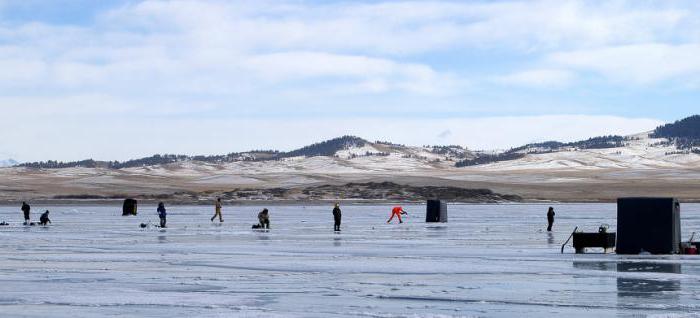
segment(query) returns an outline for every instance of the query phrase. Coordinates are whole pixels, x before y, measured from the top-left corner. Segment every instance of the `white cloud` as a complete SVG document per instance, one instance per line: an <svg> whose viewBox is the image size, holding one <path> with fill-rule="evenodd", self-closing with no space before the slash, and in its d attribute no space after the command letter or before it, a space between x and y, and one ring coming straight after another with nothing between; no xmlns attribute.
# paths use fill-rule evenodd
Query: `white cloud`
<svg viewBox="0 0 700 318"><path fill-rule="evenodd" d="M655 43L629 45L555 53L547 58L553 63L580 70L598 73L614 81L636 84L651 84L661 81L676 79L686 77L700 77L700 44L691 44L675 45Z"/></svg>
<svg viewBox="0 0 700 318"><path fill-rule="evenodd" d="M684 8L662 3L639 7L635 1L614 1L600 4L583 1L564 1L543 0L539 1L469 2L433 1L399 1L393 2L308 4L296 2L169 1L150 1L128 6L105 14L101 20L102 25L121 26L125 29L149 30L148 35L155 32L185 35L181 39L190 42L248 51L261 49L314 51L323 50L359 50L372 54L412 54L452 48L487 47L513 47L529 50L591 47L625 43L647 42L656 39L687 39L696 36L697 4L686 0Z"/></svg>
<svg viewBox="0 0 700 318"><path fill-rule="evenodd" d="M259 77L270 81L301 80L309 78L321 78L360 79L359 87L364 87L370 92L378 92L396 89L427 94L439 92L441 88L450 87L451 81L448 75L439 73L426 65L409 63L399 63L392 60L353 55L344 55L314 52L286 52L284 53L265 54L252 57L243 62L241 68L249 70Z"/></svg>
<svg viewBox="0 0 700 318"><path fill-rule="evenodd" d="M443 141L487 148L504 144L507 137L514 142L540 134L536 128L503 135L483 133L504 122L519 127L519 118L509 121L484 119L466 120L429 119L424 129L419 120L397 120L395 115L414 116L454 115L564 112L565 104L550 100L545 107L533 100L525 108L521 105L527 96L501 97L498 85L516 85L528 88L567 88L590 72L616 81L649 84L685 78L697 84L700 31L700 5L694 1L652 3L632 1L593 2L581 1L388 1L384 2L254 1L158 1L130 2L98 15L85 24L59 25L36 21L0 21L0 87L1 135L11 137L5 148L30 159L98 156L125 159L110 146L129 139L137 141L128 157L156 152L217 153L246 148L275 147L319 141L318 131L325 131L323 138L348 133L415 144L434 143L437 132L452 131ZM250 125L245 117L278 117L295 112L323 116L323 125L308 130L316 121L264 121ZM583 120L579 135L599 134L599 119ZM573 136L572 127L556 127L546 133L570 132L553 138ZM605 124L638 128L637 124L620 119ZM31 131L15 122L22 120L42 128ZM349 113L363 119L338 121ZM229 136L251 136L253 131L260 136L243 140ZM586 112L585 106L573 105L568 108ZM410 131L397 124L417 127ZM472 141L464 136L481 136ZM222 129L211 132L213 125Z"/></svg>
<svg viewBox="0 0 700 318"><path fill-rule="evenodd" d="M495 82L504 84L540 88L559 88L568 86L575 77L573 73L564 70L550 69L533 69L535 70L530 70L518 72L502 76L494 77Z"/></svg>

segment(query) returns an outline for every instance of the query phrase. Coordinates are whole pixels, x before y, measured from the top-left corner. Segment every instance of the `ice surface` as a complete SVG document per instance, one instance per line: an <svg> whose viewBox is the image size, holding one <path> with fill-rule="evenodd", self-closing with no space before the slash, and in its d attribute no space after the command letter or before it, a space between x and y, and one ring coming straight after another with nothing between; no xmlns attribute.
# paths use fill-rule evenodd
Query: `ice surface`
<svg viewBox="0 0 700 318"><path fill-rule="evenodd" d="M168 206L168 230L138 228L139 222L157 222L155 207L142 204L137 217L121 217L120 206L33 206L34 216L49 207L54 224L46 228L21 226L19 207L0 207L0 221L9 221L12 225L0 228L0 315L30 317L456 317L533 317L554 316L577 317L696 317L700 307L700 256L624 256L596 254L575 255L569 246L564 254L559 253L560 246L576 225L593 232L603 222L615 229L615 206L610 204L556 204L555 232L545 233L547 205L449 205L449 224L424 224L424 206L405 206L410 213L404 224L385 224L391 206L343 206L343 233L333 233L331 206L270 206L272 229L268 232L251 231L259 207L224 206L224 225L209 223L213 208L208 206ZM700 228L700 205L683 204L683 239Z"/></svg>

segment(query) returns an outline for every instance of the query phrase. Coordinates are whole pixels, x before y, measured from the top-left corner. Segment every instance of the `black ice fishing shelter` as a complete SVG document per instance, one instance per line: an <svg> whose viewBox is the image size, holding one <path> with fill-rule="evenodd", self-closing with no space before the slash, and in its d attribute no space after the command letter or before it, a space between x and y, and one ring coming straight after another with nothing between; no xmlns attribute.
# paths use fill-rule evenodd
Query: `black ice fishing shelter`
<svg viewBox="0 0 700 318"><path fill-rule="evenodd" d="M439 222L443 223L447 222L447 207L446 202L439 200L428 200L426 210L426 222L430 223L433 222Z"/></svg>
<svg viewBox="0 0 700 318"><path fill-rule="evenodd" d="M123 216L134 215L138 214L137 213L137 200L129 198L124 200L123 207Z"/></svg>
<svg viewBox="0 0 700 318"><path fill-rule="evenodd" d="M621 254L638 254L645 251L654 254L672 254L679 253L681 236L680 219L680 205L677 199L671 198L619 198L617 202L617 240L616 253Z"/></svg>

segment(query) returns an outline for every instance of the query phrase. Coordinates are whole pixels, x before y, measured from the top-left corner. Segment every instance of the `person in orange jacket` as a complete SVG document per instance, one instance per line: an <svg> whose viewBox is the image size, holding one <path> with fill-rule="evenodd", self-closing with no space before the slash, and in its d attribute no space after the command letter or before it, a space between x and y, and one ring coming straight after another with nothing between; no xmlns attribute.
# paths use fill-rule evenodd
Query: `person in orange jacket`
<svg viewBox="0 0 700 318"><path fill-rule="evenodd" d="M402 221L401 215L406 215L407 213L401 206L397 206L392 209L392 213L387 223L390 223L394 217L395 216L397 217L400 223L404 223Z"/></svg>

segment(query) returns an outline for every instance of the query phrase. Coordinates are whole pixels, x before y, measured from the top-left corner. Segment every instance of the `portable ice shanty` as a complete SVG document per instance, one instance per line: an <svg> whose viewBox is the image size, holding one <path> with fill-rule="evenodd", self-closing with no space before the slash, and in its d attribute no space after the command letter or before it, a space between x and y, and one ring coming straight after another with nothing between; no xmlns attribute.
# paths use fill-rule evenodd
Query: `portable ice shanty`
<svg viewBox="0 0 700 318"><path fill-rule="evenodd" d="M137 200L129 198L128 198L124 200L123 207L123 216L134 215L138 214L137 213Z"/></svg>
<svg viewBox="0 0 700 318"><path fill-rule="evenodd" d="M447 222L447 207L446 202L439 200L427 200L426 217L426 223L432 223L436 222L445 223Z"/></svg>
<svg viewBox="0 0 700 318"><path fill-rule="evenodd" d="M619 198L617 202L617 228L618 234L616 252L620 254L638 254L644 252L655 254L675 254L680 252L681 231L680 222L680 203L674 198Z"/></svg>

